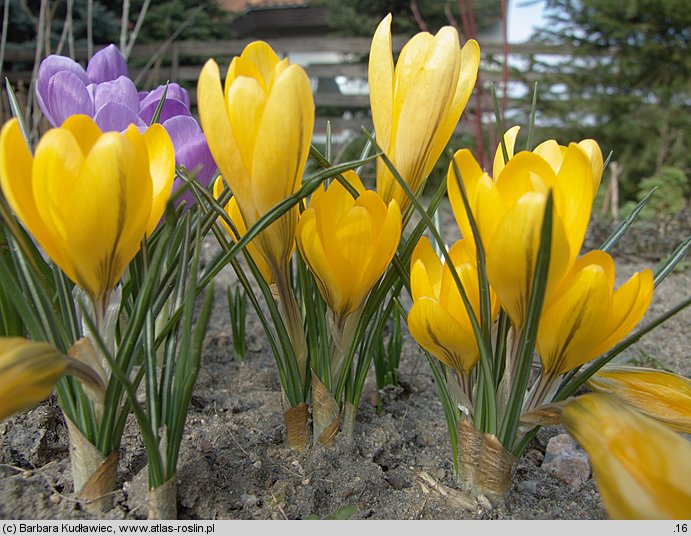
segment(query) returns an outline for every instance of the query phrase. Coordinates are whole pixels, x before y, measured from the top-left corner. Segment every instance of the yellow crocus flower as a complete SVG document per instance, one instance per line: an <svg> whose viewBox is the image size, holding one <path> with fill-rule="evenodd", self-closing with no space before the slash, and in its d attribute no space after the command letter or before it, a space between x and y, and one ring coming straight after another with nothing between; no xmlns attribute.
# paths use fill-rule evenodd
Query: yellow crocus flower
<svg viewBox="0 0 691 536"><path fill-rule="evenodd" d="M644 414L661 422L676 431L682 433L691 433L691 380L673 373L647 368L627 366L608 366L598 372L589 379L586 385L595 392L610 394Z"/></svg>
<svg viewBox="0 0 691 536"><path fill-rule="evenodd" d="M476 81L481 51L476 41L470 40L461 48L456 30L449 26L444 27L434 36L426 32L417 33L402 49L395 67L392 56L391 19L390 13L382 20L373 36L369 58L368 79L373 122L378 143L412 191L418 193L452 135L469 98ZM386 203L395 198L403 212L411 203L384 162L380 158L377 162L377 190Z"/></svg>
<svg viewBox="0 0 691 536"><path fill-rule="evenodd" d="M611 518L618 519L687 519L691 510L691 446L688 441L657 422L619 403L611 396L600 394L588 394L579 397L565 407L561 415L564 426L588 453L603 502Z"/></svg>
<svg viewBox="0 0 691 536"><path fill-rule="evenodd" d="M642 318L651 302L653 291L653 276L649 268L636 273L624 284L614 291L615 269L611 256L604 252L595 250L587 253L578 259L557 290L546 298L538 328L537 347L543 367L543 377L553 379L557 376L585 363L610 349L635 327Z"/></svg>
<svg viewBox="0 0 691 536"><path fill-rule="evenodd" d="M239 237L236 237L235 233L225 220L221 219L223 226L230 237L235 242L247 233L247 228L239 209L235 197L231 197L228 203L224 208L234 225ZM272 283L272 273L266 261L255 245L255 240L251 240L246 248L260 272L264 280L268 283ZM224 188L223 179L220 175L214 183L213 196L218 199Z"/></svg>
<svg viewBox="0 0 691 536"><path fill-rule="evenodd" d="M434 251L428 239L424 236L417 245L411 258L411 286L413 305L409 312L408 323L410 333L421 346L444 363L461 373L466 380L479 359L479 350L468 314L448 266L444 265ZM450 248L449 254L479 322L480 304L478 277L475 253L471 243L466 240L460 240ZM498 307L495 295L491 290L492 316L496 316Z"/></svg>
<svg viewBox="0 0 691 536"><path fill-rule="evenodd" d="M586 150L573 142L563 151L561 164L556 170L545 158L533 152L521 152L512 157L507 165L497 169L498 175L494 179L484 172L468 150L460 150L454 156L480 236L487 257L487 272L490 283L514 325L519 329L523 326L539 248L543 215L548 193L552 191L554 206L551 252L547 292L554 290L575 261L582 244L589 219L593 196L593 166ZM473 241L473 236L452 161L447 177L449 200L463 237Z"/></svg>
<svg viewBox="0 0 691 536"><path fill-rule="evenodd" d="M142 239L157 226L172 188L175 170L174 148L168 135L161 125L152 125L143 135L133 124L123 133L112 132L102 133L92 119L82 114L68 117L61 127L49 130L40 140L33 157L25 142L16 119L6 122L0 134L0 184L5 197L15 213L51 259L98 304L102 305L121 277L127 265L139 250Z"/></svg>
<svg viewBox="0 0 691 536"><path fill-rule="evenodd" d="M239 57L232 58L222 89L219 68L214 60L207 61L200 75L198 83L198 103L201 122L210 150L233 194L248 228L271 209L299 189L309 152L314 122L314 104L308 76L300 66L290 64L287 59L280 60L268 44L258 41L248 45ZM296 206L257 236L256 246L273 271L283 267L293 250L298 213Z"/></svg>
<svg viewBox="0 0 691 536"><path fill-rule="evenodd" d="M401 232L401 214L397 202L393 200L386 204L376 192L365 189L357 175L353 171L344 173L344 177L360 195L355 199L339 181L334 180L326 190L319 188L312 194L309 205L300 218L297 234L298 246L303 257L314 275L321 293L331 310L339 317L343 317L360 309L372 288L382 275L391 261L399 244Z"/></svg>

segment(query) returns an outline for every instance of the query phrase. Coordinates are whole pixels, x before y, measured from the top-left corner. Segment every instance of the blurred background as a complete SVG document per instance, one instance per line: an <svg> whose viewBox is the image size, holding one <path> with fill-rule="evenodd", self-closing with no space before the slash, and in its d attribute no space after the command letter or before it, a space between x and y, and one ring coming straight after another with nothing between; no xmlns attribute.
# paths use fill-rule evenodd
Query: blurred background
<svg viewBox="0 0 691 536"><path fill-rule="evenodd" d="M33 82L39 62L49 54L63 54L85 64L91 53L114 42L128 60L131 76L140 89L150 89L169 80L186 87L195 103L196 81L202 64L212 56L223 66L251 40L264 38L279 53L304 66L311 79L317 110L314 144L325 144L328 121L336 160L356 159L364 144L363 128L372 129L367 90L367 59L371 36L385 14L393 13L394 55L411 35L419 31L436 32L442 25L455 25L463 41L474 37L481 45L482 63L475 92L454 135L428 182L432 187L445 177L450 155L460 147L470 147L484 167L489 170L499 138L491 96L494 88L505 128L518 124L525 130L516 147L523 148L536 86L535 140L554 138L562 144L587 138L597 139L606 157L612 152L594 211L603 223L620 221L654 186L658 190L641 216L651 223L644 234L667 252L666 235L689 236L689 138L691 8L686 0L136 0L0 0L3 17L0 50L0 73L14 88L37 137L46 127L33 97ZM4 86L0 111L4 122L10 115Z"/></svg>

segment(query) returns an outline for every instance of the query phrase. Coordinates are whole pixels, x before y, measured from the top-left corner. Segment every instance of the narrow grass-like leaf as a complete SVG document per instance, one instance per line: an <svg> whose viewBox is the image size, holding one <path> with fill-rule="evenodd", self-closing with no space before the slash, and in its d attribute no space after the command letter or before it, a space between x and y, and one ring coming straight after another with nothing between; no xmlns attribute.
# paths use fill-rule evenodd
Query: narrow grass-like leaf
<svg viewBox="0 0 691 536"><path fill-rule="evenodd" d="M613 248L625 234L638 215L647 203L654 193L657 187L654 187L646 196L643 200L641 200L625 219L617 227L613 232L598 249L607 252L611 251Z"/></svg>
<svg viewBox="0 0 691 536"><path fill-rule="evenodd" d="M18 121L21 132L30 151L33 152L29 131L26 125L25 119L13 89L7 77L6 76L5 81L6 89L8 96L11 113Z"/></svg>
<svg viewBox="0 0 691 536"><path fill-rule="evenodd" d="M533 88L533 93L530 112L529 117L529 125L527 138L526 145L526 151L531 151L533 150L535 123L537 104L538 86L538 82L535 82ZM505 162L509 162L506 159Z"/></svg>
<svg viewBox="0 0 691 536"><path fill-rule="evenodd" d="M654 273L654 286L655 288L674 270L677 265L686 255L691 245L691 236L689 236L680 244L670 256L657 267Z"/></svg>
<svg viewBox="0 0 691 536"><path fill-rule="evenodd" d="M162 94L155 111L150 122L150 126L159 122L163 107L166 99L168 88L170 82L167 81Z"/></svg>
<svg viewBox="0 0 691 536"><path fill-rule="evenodd" d="M495 116L495 123L502 151L503 158L505 163L509 163L509 156L504 138L505 128L498 102L494 83L491 83L490 88L493 108Z"/></svg>

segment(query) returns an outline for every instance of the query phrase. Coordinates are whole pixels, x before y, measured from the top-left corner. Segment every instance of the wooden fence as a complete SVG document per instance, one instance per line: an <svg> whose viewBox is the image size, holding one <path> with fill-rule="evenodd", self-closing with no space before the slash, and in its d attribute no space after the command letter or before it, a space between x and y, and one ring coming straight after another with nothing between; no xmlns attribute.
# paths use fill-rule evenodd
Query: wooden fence
<svg viewBox="0 0 691 536"><path fill-rule="evenodd" d="M304 58L313 53L333 53L340 58L335 62L302 62L312 81L317 111L317 129L323 129L328 118L334 132L350 129L372 128L368 95L361 92L346 93L338 86L337 77L345 77L350 80L359 80L364 88L367 77L367 57L371 41L369 38L345 37L291 37L266 40L281 55ZM233 56L240 54L250 40L231 40L206 42L186 41L135 45L129 59L131 75L139 87L149 89L170 80L178 83L189 91L193 103L196 103L196 83L202 64L212 56L223 70ZM483 123L491 121L491 102L489 96L489 84L496 84L498 95L502 96L502 71L503 51L501 43L486 43L480 42L482 57L480 75L484 96L480 104L480 116ZM529 67L520 71L510 70L509 79L514 88L523 84L527 94L528 86L542 77L533 67L538 56L568 54L569 50L562 47L547 47L530 43L510 45L509 54ZM5 58L3 75L25 96L30 84L34 59L36 52L32 46L8 47ZM527 109L530 99L509 97L507 101L508 109ZM404 36L394 36L393 51L398 52L408 38ZM87 57L86 48L76 48L74 58L84 64ZM467 113L471 115L477 113L477 102L472 100ZM3 97L2 120L8 117L7 100ZM461 129L467 130L471 121L461 122Z"/></svg>

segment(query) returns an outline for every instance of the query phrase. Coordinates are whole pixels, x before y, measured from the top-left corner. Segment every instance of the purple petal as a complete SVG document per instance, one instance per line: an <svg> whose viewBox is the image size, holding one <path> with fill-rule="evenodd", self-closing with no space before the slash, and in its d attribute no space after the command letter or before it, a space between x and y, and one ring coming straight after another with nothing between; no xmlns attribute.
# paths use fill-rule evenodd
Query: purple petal
<svg viewBox="0 0 691 536"><path fill-rule="evenodd" d="M189 116L191 115L188 109L183 102L176 100L167 98L165 101L159 118L159 122L162 123L171 118L177 116ZM154 101L142 107L139 114L140 118L147 124L150 124L159 103L158 101Z"/></svg>
<svg viewBox="0 0 691 536"><path fill-rule="evenodd" d="M121 76L129 77L128 67L124 58L116 46L111 44L95 53L89 61L87 67L86 72L91 81L95 83L101 83L114 80Z"/></svg>
<svg viewBox="0 0 691 536"><path fill-rule="evenodd" d="M93 102L84 82L77 75L70 71L61 71L52 76L47 87L47 98L46 103L54 121L54 126L60 126L67 117L77 114L85 114L93 117L94 113L94 109Z"/></svg>
<svg viewBox="0 0 691 536"><path fill-rule="evenodd" d="M77 76L85 85L90 82L83 68L73 60L67 57L56 55L50 55L43 60L40 65L38 70L36 84L36 93L37 101L42 111L51 125L57 127L60 123L56 121L48 102L49 98L48 91L48 87L50 80L56 73L64 71L71 72Z"/></svg>
<svg viewBox="0 0 691 536"><path fill-rule="evenodd" d="M147 127L137 115L135 111L121 103L115 102L109 102L99 109L95 115L94 120L103 132L112 131L122 132L131 124L135 124L140 130Z"/></svg>
<svg viewBox="0 0 691 536"><path fill-rule="evenodd" d="M187 91L176 83L169 83L166 95L166 99L172 99L181 101L189 110L190 104L190 99ZM161 85L150 92L143 98L141 104L142 108L146 107L152 102L159 102L164 92L165 86Z"/></svg>
<svg viewBox="0 0 691 536"><path fill-rule="evenodd" d="M139 111L139 101L137 89L132 81L128 78L124 76L120 76L115 80L108 82L97 84L94 93L94 106L97 111L106 104L110 102L117 102L126 106L131 109L137 114Z"/></svg>
<svg viewBox="0 0 691 536"><path fill-rule="evenodd" d="M195 173L196 177L202 185L206 187L217 171L217 166L210 151L204 135L201 131L178 151L176 151L176 159L178 164L183 166L191 172Z"/></svg>
<svg viewBox="0 0 691 536"><path fill-rule="evenodd" d="M201 130L196 120L190 116L175 116L163 122L162 125L168 133L171 139L176 152L193 139Z"/></svg>

